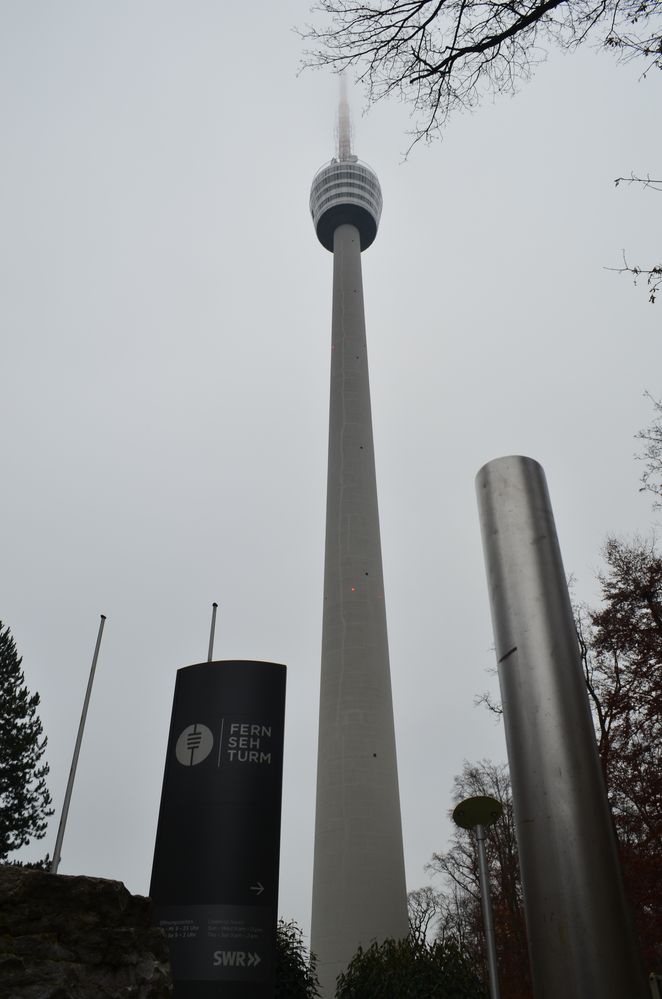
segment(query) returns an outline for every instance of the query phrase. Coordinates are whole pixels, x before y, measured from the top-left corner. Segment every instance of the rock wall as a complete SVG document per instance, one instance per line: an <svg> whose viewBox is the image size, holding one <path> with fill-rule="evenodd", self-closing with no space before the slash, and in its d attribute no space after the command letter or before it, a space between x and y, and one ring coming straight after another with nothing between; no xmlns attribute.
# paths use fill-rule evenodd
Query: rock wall
<svg viewBox="0 0 662 999"><path fill-rule="evenodd" d="M173 996L167 944L162 932L150 925L150 899L131 895L121 883L97 878L54 875L43 871L0 865L0 999L169 999Z"/></svg>

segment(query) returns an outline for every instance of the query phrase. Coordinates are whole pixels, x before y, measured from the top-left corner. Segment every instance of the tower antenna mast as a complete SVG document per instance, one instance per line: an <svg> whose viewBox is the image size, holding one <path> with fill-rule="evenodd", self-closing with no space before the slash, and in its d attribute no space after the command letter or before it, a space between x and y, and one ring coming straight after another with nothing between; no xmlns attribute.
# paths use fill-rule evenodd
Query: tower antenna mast
<svg viewBox="0 0 662 999"><path fill-rule="evenodd" d="M347 84L345 74L340 75L340 89L338 110L337 133L338 158L340 162L345 162L350 161L352 156L351 147L352 130L350 109L347 94Z"/></svg>

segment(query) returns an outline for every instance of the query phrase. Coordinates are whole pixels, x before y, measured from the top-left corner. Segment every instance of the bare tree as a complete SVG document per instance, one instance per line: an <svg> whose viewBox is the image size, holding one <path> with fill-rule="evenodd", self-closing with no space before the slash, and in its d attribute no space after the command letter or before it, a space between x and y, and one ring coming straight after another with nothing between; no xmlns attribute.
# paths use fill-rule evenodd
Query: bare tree
<svg viewBox="0 0 662 999"><path fill-rule="evenodd" d="M619 273L628 273L633 275L635 286L641 278L645 279L651 305L655 303L657 295L662 284L662 264L658 264L648 267L630 264L626 256L625 249L622 253L623 266L618 267L609 267L605 269ZM633 185L639 185L644 189L653 192L662 193L662 180L653 178L648 175L642 178L631 173L630 177L617 177L614 182L616 187L622 184L629 186Z"/></svg>
<svg viewBox="0 0 662 999"><path fill-rule="evenodd" d="M639 279L644 278L646 282L649 296L649 302L655 305L656 298L662 282L662 265L657 265L647 268L643 268L638 265L631 265L626 258L625 251L622 251L623 266L619 267L609 267L604 269L620 273L627 273L631 274L634 280L634 285L638 284Z"/></svg>
<svg viewBox="0 0 662 999"><path fill-rule="evenodd" d="M486 831L486 848L491 887L500 982L504 999L530 999L531 993L521 887L510 782L507 767L483 760L475 764L465 763L462 773L455 778L453 793L454 804L470 796L487 794L498 799L504 807L503 817ZM485 968L485 961L477 851L475 837L464 830L455 829L450 847L445 853L434 853L428 870L443 876L445 884L443 895L438 900L437 933L438 939L455 944L461 952L470 955L475 966Z"/></svg>
<svg viewBox="0 0 662 999"><path fill-rule="evenodd" d="M309 25L300 33L311 45L305 56L305 65L330 66L340 71L354 66L359 79L366 84L372 102L396 91L414 106L414 142L429 137L442 128L453 113L476 106L486 94L513 93L554 45L572 49L589 39L617 52L622 59L641 58L645 61L644 72L653 67L662 68L662 0L365 0L318 0L312 10L321 16L320 24Z"/></svg>
<svg viewBox="0 0 662 999"><path fill-rule="evenodd" d="M662 402L654 398L650 393L646 393L654 408L654 419L648 426L636 434L636 438L644 443L643 450L637 457L644 462L644 471L641 478L641 491L651 492L655 498L653 504L654 509L662 509Z"/></svg>
<svg viewBox="0 0 662 999"><path fill-rule="evenodd" d="M410 936L419 944L425 944L439 917L440 907L442 903L442 894L430 886L426 886L408 892L407 900Z"/></svg>

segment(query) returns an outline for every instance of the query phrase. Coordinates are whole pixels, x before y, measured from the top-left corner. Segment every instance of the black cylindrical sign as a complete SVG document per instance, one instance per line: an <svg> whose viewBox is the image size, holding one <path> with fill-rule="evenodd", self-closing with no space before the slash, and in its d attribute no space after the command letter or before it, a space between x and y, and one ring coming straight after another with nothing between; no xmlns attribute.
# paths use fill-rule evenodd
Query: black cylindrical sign
<svg viewBox="0 0 662 999"><path fill-rule="evenodd" d="M226 661L189 666L178 670L168 745L150 892L153 902L155 923L164 929L169 942L176 997L183 999L272 999L274 992L275 936L277 908L286 666L252 661Z"/></svg>

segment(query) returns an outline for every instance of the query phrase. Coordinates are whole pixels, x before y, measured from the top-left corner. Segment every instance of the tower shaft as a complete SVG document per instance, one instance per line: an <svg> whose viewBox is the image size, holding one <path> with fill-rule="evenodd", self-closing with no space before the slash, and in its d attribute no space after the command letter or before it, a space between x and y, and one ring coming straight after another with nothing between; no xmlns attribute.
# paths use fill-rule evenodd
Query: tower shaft
<svg viewBox="0 0 662 999"><path fill-rule="evenodd" d="M372 426L361 267L361 235L356 225L340 224L333 233L334 264L327 509L319 739L311 947L318 956L322 994L327 999L333 996L336 976L345 969L358 948L389 937L402 938L408 933L404 866Z"/></svg>

